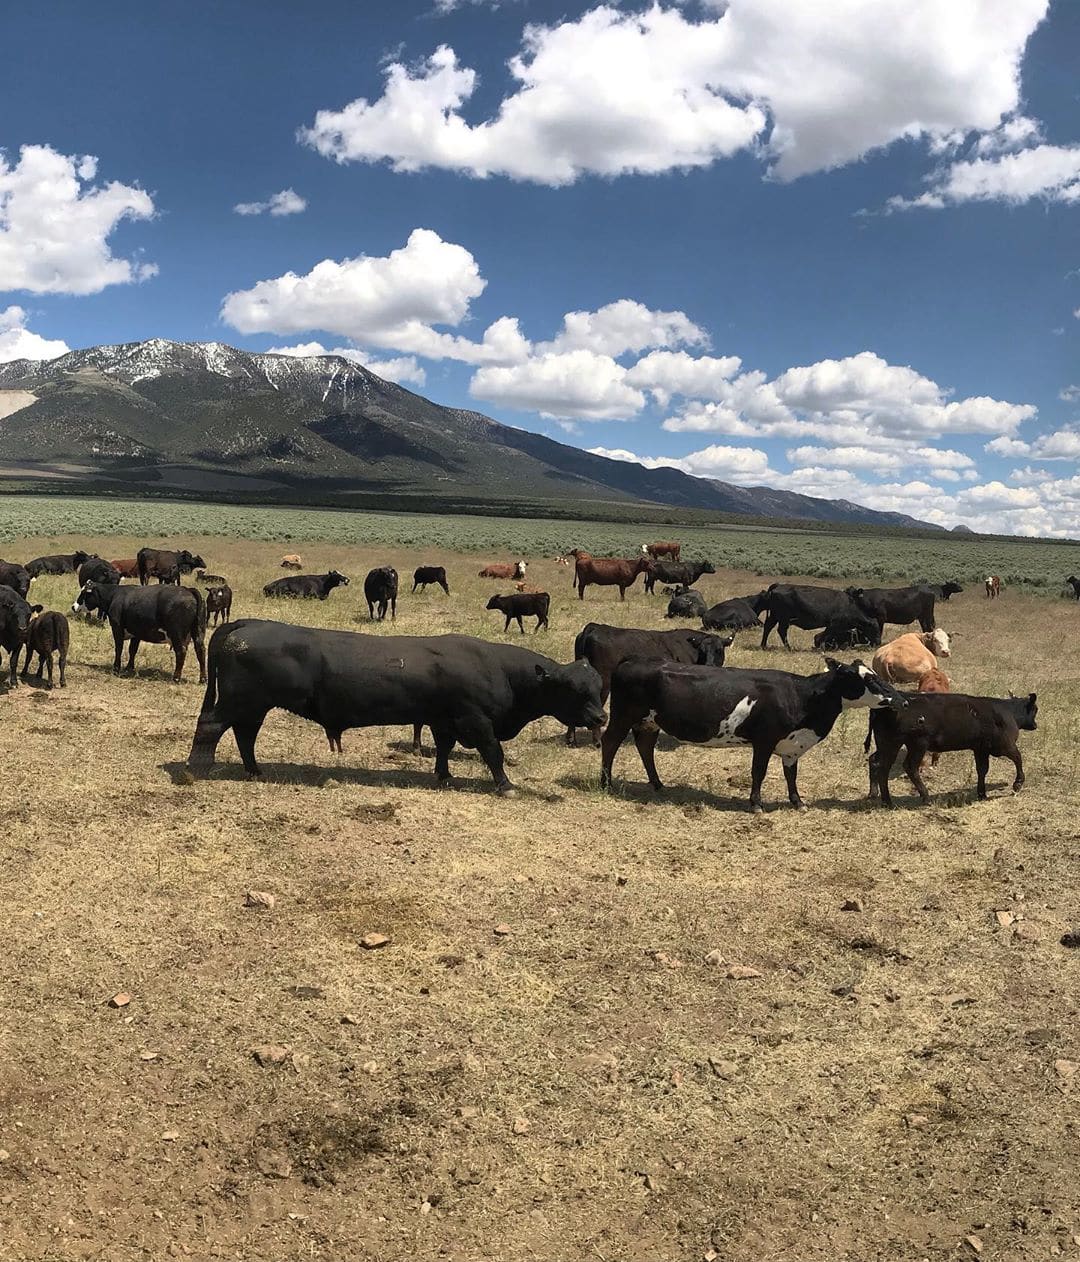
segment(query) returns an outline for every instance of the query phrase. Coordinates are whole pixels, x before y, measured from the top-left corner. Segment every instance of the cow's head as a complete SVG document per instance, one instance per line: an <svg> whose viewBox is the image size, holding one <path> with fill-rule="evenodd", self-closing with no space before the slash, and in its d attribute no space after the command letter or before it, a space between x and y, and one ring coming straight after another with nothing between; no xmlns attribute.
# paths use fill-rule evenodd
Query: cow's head
<svg viewBox="0 0 1080 1262"><path fill-rule="evenodd" d="M83 586L72 606L72 612L77 614L81 612L91 612L101 608L101 599L97 584L92 580L88 580Z"/></svg>
<svg viewBox="0 0 1080 1262"><path fill-rule="evenodd" d="M605 717L601 700L602 682L600 675L587 661L581 660L565 665L537 665L535 669L539 687L542 712L552 716L567 727L593 728L603 724Z"/></svg>
<svg viewBox="0 0 1080 1262"><path fill-rule="evenodd" d="M696 634L688 638L688 642L697 652L695 665L720 667L724 665L726 650L733 644L735 635L731 633L723 637L711 634Z"/></svg>
<svg viewBox="0 0 1080 1262"><path fill-rule="evenodd" d="M941 585L941 599L948 600L951 595L963 593L964 588L957 582L953 581L949 581Z"/></svg>
<svg viewBox="0 0 1080 1262"><path fill-rule="evenodd" d="M849 586L843 590L844 592L854 604L861 607L865 600L865 590L861 587Z"/></svg>
<svg viewBox="0 0 1080 1262"><path fill-rule="evenodd" d="M707 560L696 563L696 567L700 570L701 574L715 574L715 568L711 562Z"/></svg>
<svg viewBox="0 0 1080 1262"><path fill-rule="evenodd" d="M90 559L92 555L80 550L76 550L72 555L72 563L76 569Z"/></svg>
<svg viewBox="0 0 1080 1262"><path fill-rule="evenodd" d="M525 577L525 573L528 563L524 560L518 560L515 565L515 569L513 577L519 580L523 580Z"/></svg>
<svg viewBox="0 0 1080 1262"><path fill-rule="evenodd" d="M489 600L486 607L487 610L503 610L505 597L499 595L493 595Z"/></svg>
<svg viewBox="0 0 1080 1262"><path fill-rule="evenodd" d="M902 709L908 704L907 699L890 684L881 678L861 661L845 664L830 658L826 658L826 665L831 676L830 684L839 694L843 708L873 708L888 707L894 709Z"/></svg>
<svg viewBox="0 0 1080 1262"><path fill-rule="evenodd" d="M936 628L927 635L926 647L938 657L948 658L951 654L950 636L943 628Z"/></svg>
<svg viewBox="0 0 1080 1262"><path fill-rule="evenodd" d="M649 555L649 548L648 544L643 543L640 550L642 555Z"/></svg>
<svg viewBox="0 0 1080 1262"><path fill-rule="evenodd" d="M194 570L199 569L204 569L207 563L200 555L191 553L190 551L185 549L178 552L177 559L179 568L184 572L189 573Z"/></svg>
<svg viewBox="0 0 1080 1262"><path fill-rule="evenodd" d="M343 574L335 569L333 569L327 574L330 586L345 585L349 585L349 579Z"/></svg>
<svg viewBox="0 0 1080 1262"><path fill-rule="evenodd" d="M747 597L747 602L755 614L759 614L768 608L770 596L769 590L764 590L751 597Z"/></svg>
<svg viewBox="0 0 1080 1262"><path fill-rule="evenodd" d="M1018 698L1010 691L1009 696L1012 711L1018 727L1022 730L1037 730L1036 716L1038 708L1036 703L1037 693L1030 693L1027 698Z"/></svg>

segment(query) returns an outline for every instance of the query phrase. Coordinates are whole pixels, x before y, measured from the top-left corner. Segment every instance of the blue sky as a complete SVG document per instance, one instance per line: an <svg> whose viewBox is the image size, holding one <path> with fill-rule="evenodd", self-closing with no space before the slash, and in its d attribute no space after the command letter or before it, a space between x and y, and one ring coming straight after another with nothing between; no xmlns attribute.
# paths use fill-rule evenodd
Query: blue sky
<svg viewBox="0 0 1080 1262"><path fill-rule="evenodd" d="M1080 534L1080 102L1080 5L1054 0L747 0L607 8L531 0L299 5L281 2L152 6L123 0L96 7L45 0L5 16L9 58L0 92L0 358L53 356L68 347L158 337L314 352L343 349L442 403L471 407L561 440L746 484L763 483L905 511L934 521L1025 533Z"/></svg>

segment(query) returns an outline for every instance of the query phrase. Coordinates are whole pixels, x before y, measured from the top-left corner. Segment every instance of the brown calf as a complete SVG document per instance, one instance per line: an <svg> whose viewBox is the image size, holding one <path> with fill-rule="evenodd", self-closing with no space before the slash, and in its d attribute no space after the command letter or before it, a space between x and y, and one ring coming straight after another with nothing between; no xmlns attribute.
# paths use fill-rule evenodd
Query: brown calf
<svg viewBox="0 0 1080 1262"><path fill-rule="evenodd" d="M621 600L625 600L625 590L634 584L639 574L647 571L651 563L647 556L642 555L633 560L618 558L597 558L586 556L577 558L575 570L575 578L579 599L583 599L587 586L594 585L618 586Z"/></svg>
<svg viewBox="0 0 1080 1262"><path fill-rule="evenodd" d="M668 557L676 561L680 560L681 544L670 540L669 542L656 542L642 545L642 554L654 559Z"/></svg>
<svg viewBox="0 0 1080 1262"><path fill-rule="evenodd" d="M480 578L490 578L503 580L508 579L520 580L524 579L527 562L520 560L513 563L492 563L484 567L479 573Z"/></svg>
<svg viewBox="0 0 1080 1262"><path fill-rule="evenodd" d="M27 634L25 662L21 677L25 681L29 674L33 655L37 654L39 659L36 677L40 682L43 676L43 671L47 670L49 688L53 687L54 672L52 654L57 652L59 667L59 684L60 688L66 687L65 672L70 636L69 623L63 614L52 611L39 614L31 620Z"/></svg>
<svg viewBox="0 0 1080 1262"><path fill-rule="evenodd" d="M1000 595L1001 585L1000 577L995 575L988 575L985 580L985 589L987 598L992 599L996 598Z"/></svg>
<svg viewBox="0 0 1080 1262"><path fill-rule="evenodd" d="M295 570L301 570L303 567L302 557L298 554L288 554L282 557L280 567Z"/></svg>

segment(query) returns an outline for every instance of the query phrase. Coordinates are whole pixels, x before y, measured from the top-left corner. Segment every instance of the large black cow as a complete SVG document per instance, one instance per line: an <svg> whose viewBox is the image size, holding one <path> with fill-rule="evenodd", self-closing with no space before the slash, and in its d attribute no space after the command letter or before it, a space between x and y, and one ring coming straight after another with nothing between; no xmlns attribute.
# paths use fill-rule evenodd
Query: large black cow
<svg viewBox="0 0 1080 1262"><path fill-rule="evenodd" d="M0 559L0 585L14 591L25 600L29 591L32 578L27 568L17 563L10 563Z"/></svg>
<svg viewBox="0 0 1080 1262"><path fill-rule="evenodd" d="M666 618L703 618L707 609L704 598L694 589L680 586L672 592L666 613Z"/></svg>
<svg viewBox="0 0 1080 1262"><path fill-rule="evenodd" d="M364 584L365 598L368 606L370 619L383 621L389 607L392 620L396 620L396 604L399 582L398 572L391 566L383 566L372 569L367 575Z"/></svg>
<svg viewBox="0 0 1080 1262"><path fill-rule="evenodd" d="M26 641L32 616L42 611L42 605L29 605L19 594L9 587L0 587L0 647L9 653L9 681L11 688L18 685L17 669L19 656Z"/></svg>
<svg viewBox="0 0 1080 1262"><path fill-rule="evenodd" d="M1078 600L1080 600L1080 579L1074 576L1069 576L1066 580L1066 584L1070 586L1074 597Z"/></svg>
<svg viewBox="0 0 1080 1262"><path fill-rule="evenodd" d="M857 608L850 593L859 589L850 588L847 592L816 586L773 583L763 593L766 616L761 644L762 649L767 648L768 638L774 627L778 628L781 641L790 650L787 635L788 629L793 626L806 630L814 630L826 627L839 618L851 615Z"/></svg>
<svg viewBox="0 0 1080 1262"><path fill-rule="evenodd" d="M691 587L702 575L715 573L715 569L711 562L704 560L685 562L660 559L652 562L646 571L644 582L645 590L651 593L657 582Z"/></svg>
<svg viewBox="0 0 1080 1262"><path fill-rule="evenodd" d="M768 605L768 592L760 592L744 598L734 598L720 602L709 609L702 617L703 628L710 630L742 630L761 626L759 615Z"/></svg>
<svg viewBox="0 0 1080 1262"><path fill-rule="evenodd" d="M91 558L91 554L78 550L71 554L59 554L40 557L34 559L27 563L26 568L32 577L38 577L44 574L51 575L62 575L76 572L81 565Z"/></svg>
<svg viewBox="0 0 1080 1262"><path fill-rule="evenodd" d="M947 602L953 594L960 594L965 589L953 579L942 584L932 583L924 579L915 582L914 586L928 589L932 591L937 599Z"/></svg>
<svg viewBox="0 0 1080 1262"><path fill-rule="evenodd" d="M491 596L486 606L487 610L497 610L505 616L504 633L508 631L512 620L516 620L521 633L524 634L523 617L536 617L537 621L534 633L549 628L550 595L546 592L515 593Z"/></svg>
<svg viewBox="0 0 1080 1262"><path fill-rule="evenodd" d="M121 582L122 574L108 561L97 557L90 557L80 564L77 573L78 582L82 587L88 582L113 585Z"/></svg>
<svg viewBox="0 0 1080 1262"><path fill-rule="evenodd" d="M814 639L814 648L828 650L848 649L861 646L878 647L881 642L881 631L876 621L856 608L833 619Z"/></svg>
<svg viewBox="0 0 1080 1262"><path fill-rule="evenodd" d="M202 557L185 549L173 551L145 547L139 550L136 558L140 585L146 585L150 578L157 578L160 584L179 585L181 574L188 574L197 569L205 569L206 563Z"/></svg>
<svg viewBox="0 0 1080 1262"><path fill-rule="evenodd" d="M199 589L161 584L151 589L90 582L84 585L72 607L73 612L96 609L105 611L113 633L115 652L113 671L119 676L124 640L130 640L127 670L134 674L136 653L141 642L162 643L168 640L175 657L174 682L180 683L188 644L193 641L199 668L199 683L206 682L205 643L207 620L205 598Z"/></svg>
<svg viewBox="0 0 1080 1262"><path fill-rule="evenodd" d="M733 641L733 636L721 637L690 629L663 631L619 627L589 622L575 639L575 659L588 661L598 672L602 681L601 704L605 703L610 692L613 673L620 663L631 657L715 667L723 666L726 650ZM566 744L576 745L576 730L571 726L566 733ZM594 745L600 744L600 725L595 725L592 732Z"/></svg>
<svg viewBox="0 0 1080 1262"><path fill-rule="evenodd" d="M680 664L632 659L618 666L612 679L610 720L602 738L602 785L610 785L614 756L631 730L644 767L655 791L664 788L656 771L654 751L661 730L681 741L716 747L752 745L751 811L761 812L761 787L772 755L781 756L791 805L803 807L797 788L798 759L827 737L842 710L855 707L904 706L905 698L861 663L847 665L827 658L828 669L822 674L803 676L772 670L726 669L722 671Z"/></svg>
<svg viewBox="0 0 1080 1262"><path fill-rule="evenodd" d="M422 594L426 590L426 586L430 584L437 584L444 590L445 594L450 595L446 574L445 567L441 566L421 566L414 569L414 583L412 591L416 593L418 586Z"/></svg>
<svg viewBox="0 0 1080 1262"><path fill-rule="evenodd" d="M326 600L330 592L339 585L349 585L349 578L334 569L323 575L293 575L275 580L265 585L263 591L265 596L273 598L314 599Z"/></svg>
<svg viewBox="0 0 1080 1262"><path fill-rule="evenodd" d="M872 736L877 746L869 761L870 798L880 795L883 805L892 806L888 777L901 747L907 747L904 770L924 805L931 801L920 771L925 754L964 750L973 751L977 775L977 795L980 800L987 798L986 779L991 756L1011 759L1015 768L1013 792L1019 792L1024 784L1023 762L1018 747L1019 730L1036 730L1036 693L1024 698L999 699L958 694L929 692L911 695L906 710L891 715L872 714L865 746L868 750Z"/></svg>
<svg viewBox="0 0 1080 1262"><path fill-rule="evenodd" d="M189 759L192 772L205 775L213 765L218 741L232 727L245 769L253 776L261 773L255 757L256 738L268 711L278 707L322 725L332 742L347 728L407 724L430 726L436 743L435 774L442 784L450 780L449 755L455 744L478 749L501 795L514 791L505 771L501 742L516 736L527 724L550 714L563 724L592 726L603 720L600 677L585 661L562 665L524 648L457 635L426 637L374 636L296 626L261 620L243 620L216 629L210 644L209 679Z"/></svg>
<svg viewBox="0 0 1080 1262"><path fill-rule="evenodd" d="M935 627L935 610L936 590L929 586L910 586L896 589L876 589L849 587L844 591L859 609L878 623L879 631L883 631L886 623L904 625L917 621L923 632L931 632Z"/></svg>

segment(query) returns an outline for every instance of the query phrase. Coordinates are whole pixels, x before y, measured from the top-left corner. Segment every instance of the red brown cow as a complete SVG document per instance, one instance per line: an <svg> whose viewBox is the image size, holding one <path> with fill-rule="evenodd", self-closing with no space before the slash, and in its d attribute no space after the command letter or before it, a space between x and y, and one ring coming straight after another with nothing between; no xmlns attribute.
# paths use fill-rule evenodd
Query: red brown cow
<svg viewBox="0 0 1080 1262"><path fill-rule="evenodd" d="M633 560L618 558L577 557L575 571L575 578L579 599L583 599L587 586L594 585L618 586L621 600L625 600L625 590L634 584L639 574L646 572L651 563L649 558L643 555Z"/></svg>
<svg viewBox="0 0 1080 1262"><path fill-rule="evenodd" d="M486 578L524 580L528 562L522 560L512 563L492 563L484 567L479 573L479 577Z"/></svg>
<svg viewBox="0 0 1080 1262"><path fill-rule="evenodd" d="M947 675L939 669L935 668L928 671L919 679L918 692L923 693L947 693L951 691L950 682ZM925 770L927 765L927 757L929 758L930 765L936 767L939 761L940 753L935 753L924 757L921 770Z"/></svg>
<svg viewBox="0 0 1080 1262"><path fill-rule="evenodd" d="M988 575L985 580L985 584L986 598L991 599L997 598L1000 595L1001 585L1000 577L996 575Z"/></svg>
<svg viewBox="0 0 1080 1262"><path fill-rule="evenodd" d="M121 578L137 578L139 573L137 558L114 560L110 562L114 569L120 574Z"/></svg>
<svg viewBox="0 0 1080 1262"><path fill-rule="evenodd" d="M670 540L669 542L656 542L642 545L642 554L655 560L664 557L668 557L676 561L680 560L681 544Z"/></svg>

